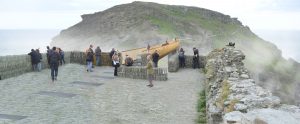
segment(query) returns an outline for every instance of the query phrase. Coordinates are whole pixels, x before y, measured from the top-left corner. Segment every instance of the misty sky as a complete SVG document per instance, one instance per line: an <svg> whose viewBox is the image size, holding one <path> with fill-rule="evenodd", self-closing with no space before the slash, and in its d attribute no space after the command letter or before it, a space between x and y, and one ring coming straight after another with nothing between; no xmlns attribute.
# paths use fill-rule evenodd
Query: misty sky
<svg viewBox="0 0 300 124"><path fill-rule="evenodd" d="M1 18L0 29L65 29L81 21L80 15L102 11L118 4L130 3L133 0L0 0L0 14ZM236 17L246 25L250 26L250 28L256 30L260 29L291 30L300 30L300 0L229 0L150 0L153 2L176 5L196 6L213 10Z"/></svg>

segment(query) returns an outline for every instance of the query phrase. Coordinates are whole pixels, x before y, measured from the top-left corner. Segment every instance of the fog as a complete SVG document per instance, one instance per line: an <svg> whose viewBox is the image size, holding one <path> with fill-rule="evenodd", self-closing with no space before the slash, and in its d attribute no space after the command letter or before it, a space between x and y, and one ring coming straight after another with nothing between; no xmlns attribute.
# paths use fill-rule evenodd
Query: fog
<svg viewBox="0 0 300 124"><path fill-rule="evenodd" d="M300 62L300 54L299 50L300 46L300 30L254 30L255 33L260 37L267 41L274 43L282 52L283 57L284 57L287 59L291 58L299 62Z"/></svg>

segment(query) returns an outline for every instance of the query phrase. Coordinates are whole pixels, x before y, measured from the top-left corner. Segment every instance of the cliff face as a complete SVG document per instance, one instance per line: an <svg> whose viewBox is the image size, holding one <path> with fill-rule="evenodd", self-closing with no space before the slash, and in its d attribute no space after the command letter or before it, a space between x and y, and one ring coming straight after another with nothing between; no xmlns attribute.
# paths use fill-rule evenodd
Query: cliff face
<svg viewBox="0 0 300 124"><path fill-rule="evenodd" d="M134 2L129 4L119 5L111 8L104 11L91 14L82 15L82 21L61 32L58 36L54 37L50 45L62 47L66 50L77 50L84 51L91 43L95 46L100 46L102 50L107 51L114 47L120 50L125 50L140 47L145 47L149 43L150 45L160 43L166 40L177 37L181 40L181 44L188 54L192 53L191 47L197 47L202 55L206 55L210 51L216 48L220 48L229 42L236 42L236 48L243 50L246 56L245 62L253 79L260 85L271 90L277 95L281 97L283 102L294 103L297 98L299 98L296 94L296 87L299 87L300 75L298 73L299 67L299 63L286 60L281 56L281 51L274 45L256 36L247 26L243 26L242 23L235 18L220 13L205 9L193 7L163 5L154 3L140 2Z"/></svg>

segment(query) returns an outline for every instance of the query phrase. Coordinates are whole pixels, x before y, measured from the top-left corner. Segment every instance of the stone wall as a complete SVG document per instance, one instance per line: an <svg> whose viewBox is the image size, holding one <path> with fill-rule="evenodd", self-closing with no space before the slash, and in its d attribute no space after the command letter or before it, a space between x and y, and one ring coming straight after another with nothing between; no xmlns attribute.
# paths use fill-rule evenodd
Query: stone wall
<svg viewBox="0 0 300 124"><path fill-rule="evenodd" d="M86 56L84 52L74 51L75 52L70 52L70 62L72 63L76 63L85 65L86 63ZM112 64L112 59L110 57L108 52L102 52L101 55L101 66L111 66ZM95 60L94 63L95 65Z"/></svg>
<svg viewBox="0 0 300 124"><path fill-rule="evenodd" d="M207 117L208 123L215 124L220 123L241 124L239 123L251 124L255 123L258 118L260 122L267 123L271 123L270 119L262 117L256 116L262 114L258 112L264 112L269 110L265 110L267 107L270 111L278 111L278 115L273 114L275 113L264 113L265 117L271 116L277 116L284 113L282 108L295 108L298 112L300 111L299 107L288 105L281 105L279 97L273 96L271 92L255 84L255 82L250 76L248 71L245 67L243 62L241 61L245 59L245 56L242 51L233 49L232 47L227 47L220 50L215 50L210 53L207 57L207 63L205 67L206 77L205 87L207 96L206 95L207 107ZM297 113L299 118L300 117L300 113ZM276 117L275 117L273 121L276 122ZM292 112L290 111L284 111L287 112Z"/></svg>
<svg viewBox="0 0 300 124"><path fill-rule="evenodd" d="M193 58L193 56L191 55L186 55L185 58L186 68L192 68ZM199 64L200 68L204 68L206 63L206 57L204 56L199 56Z"/></svg>
<svg viewBox="0 0 300 124"><path fill-rule="evenodd" d="M13 56L4 56L0 57L0 80L5 79L23 74L32 71L31 61L29 55L15 55ZM125 67L121 66L119 69L119 73L120 77L123 77L137 79L147 79L147 78L146 70L144 66L142 66ZM69 63L76 63L84 65L86 64L86 56L84 52L72 51L74 52L65 52L65 58L66 64ZM167 69L165 68L157 68L153 69L155 70L154 80L158 80L162 81L167 80ZM109 57L109 53L105 53L103 52L101 56L101 66L111 66L112 62L111 63L111 58ZM42 69L49 68L49 66L47 63L46 54L42 54L43 59L42 60Z"/></svg>
<svg viewBox="0 0 300 124"><path fill-rule="evenodd" d="M147 71L145 67L143 66L132 66L128 67L126 66L122 66L118 68L118 76L121 77L136 79L148 79L147 76ZM162 81L166 81L168 76L168 70L165 68L154 68L154 80Z"/></svg>
<svg viewBox="0 0 300 124"><path fill-rule="evenodd" d="M0 75L1 79L5 79L23 74L32 71L31 59L29 55L13 55L9 56L1 56L0 59ZM49 68L49 66L47 62L46 54L44 53L42 53L42 69ZM70 52L65 52L65 59L66 63L69 63L70 61L70 56L69 58Z"/></svg>
<svg viewBox="0 0 300 124"><path fill-rule="evenodd" d="M168 71L171 72L177 72L179 68L179 61L178 54L173 54L175 55L170 55L168 59ZM193 56L191 55L186 55L185 58L185 64L186 64L185 68L193 68L192 64L193 62ZM206 64L206 56L199 56L199 66L200 68L204 68Z"/></svg>

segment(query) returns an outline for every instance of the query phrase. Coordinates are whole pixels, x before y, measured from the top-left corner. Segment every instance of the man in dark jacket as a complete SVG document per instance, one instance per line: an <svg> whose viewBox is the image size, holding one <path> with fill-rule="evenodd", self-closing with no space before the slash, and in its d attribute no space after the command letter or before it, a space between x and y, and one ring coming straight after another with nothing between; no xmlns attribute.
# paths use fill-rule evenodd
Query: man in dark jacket
<svg viewBox="0 0 300 124"><path fill-rule="evenodd" d="M194 48L193 49L194 54L193 59L193 68L195 69L196 68L200 68L199 61L199 53L198 49Z"/></svg>
<svg viewBox="0 0 300 124"><path fill-rule="evenodd" d="M51 52L49 54L50 64L51 72L52 82L54 82L54 80L57 80L58 73L58 69L60 58L61 58L59 54L56 50L56 47L53 47Z"/></svg>
<svg viewBox="0 0 300 124"><path fill-rule="evenodd" d="M156 49L152 56L153 61L154 63L154 67L158 67L159 54L158 53Z"/></svg>
<svg viewBox="0 0 300 124"><path fill-rule="evenodd" d="M96 63L96 65L99 66L101 65L101 52L102 52L99 46L95 49Z"/></svg>
<svg viewBox="0 0 300 124"><path fill-rule="evenodd" d="M115 51L115 49L113 47L109 54L109 55L112 60L112 56L114 55ZM111 63L112 63L112 66L114 66L113 59Z"/></svg>
<svg viewBox="0 0 300 124"><path fill-rule="evenodd" d="M46 55L48 64L50 67L50 62L49 55L52 50L51 50L49 46L47 46L47 51Z"/></svg>
<svg viewBox="0 0 300 124"><path fill-rule="evenodd" d="M37 70L40 71L42 70L42 55L39 50L40 49L36 49L36 52L39 59L37 65Z"/></svg>
<svg viewBox="0 0 300 124"><path fill-rule="evenodd" d="M33 72L34 71L38 70L37 69L37 65L40 61L40 59L36 51L33 50L35 49L31 49L31 52L27 54L31 56L31 60Z"/></svg>

